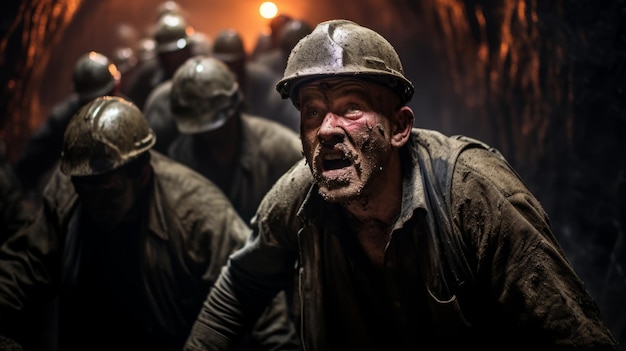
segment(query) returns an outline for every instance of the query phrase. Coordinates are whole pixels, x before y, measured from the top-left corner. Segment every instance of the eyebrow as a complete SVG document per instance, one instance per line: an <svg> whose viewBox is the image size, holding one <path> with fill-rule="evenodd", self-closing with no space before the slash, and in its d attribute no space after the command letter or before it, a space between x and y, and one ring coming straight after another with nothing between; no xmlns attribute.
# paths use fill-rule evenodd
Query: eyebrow
<svg viewBox="0 0 626 351"><path fill-rule="evenodd" d="M311 92L306 94L301 93L308 89L306 88L303 88L299 95L300 95L301 99L300 103L302 106L313 100L319 99L321 100L325 99L324 94L317 89L312 88L308 88Z"/></svg>
<svg viewBox="0 0 626 351"><path fill-rule="evenodd" d="M370 91L365 84L357 81L350 81L346 82L340 82L335 84L331 84L329 88L323 88L320 84L313 86L302 88L303 93L307 90L311 91L306 94L301 94L306 96L302 98L301 104L305 104L314 99L325 99L329 96L325 91L333 91L337 98L341 98L350 95L354 95L365 102L371 105L372 97Z"/></svg>

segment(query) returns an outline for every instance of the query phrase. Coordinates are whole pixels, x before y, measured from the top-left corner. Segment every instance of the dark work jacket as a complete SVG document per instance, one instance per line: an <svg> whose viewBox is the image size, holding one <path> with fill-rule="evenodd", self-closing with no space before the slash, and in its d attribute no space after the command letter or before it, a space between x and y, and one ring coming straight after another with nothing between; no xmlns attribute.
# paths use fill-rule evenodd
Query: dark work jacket
<svg viewBox="0 0 626 351"><path fill-rule="evenodd" d="M278 179L302 157L302 145L297 134L276 122L270 121L261 117L244 113L230 118L241 118L241 130L238 149L239 151L233 173L232 183L229 189L222 189L243 219L248 223L251 219L264 196ZM180 134L169 147L168 155L174 159L188 166L211 179L205 170L215 168L204 156L202 147L195 147L195 135L186 135Z"/></svg>
<svg viewBox="0 0 626 351"><path fill-rule="evenodd" d="M142 111L150 126L157 136L154 149L165 154L166 154L170 144L174 141L179 134L176 123L170 108L170 93L172 85L172 79L161 83L153 89L147 98L144 107Z"/></svg>
<svg viewBox="0 0 626 351"><path fill-rule="evenodd" d="M391 301L389 314L395 317L395 339L388 342L397 349L413 350L434 345L441 349L522 350L536 349L565 350L617 350L617 344L602 319L597 305L571 266L552 233L548 218L539 203L516 174L501 157L481 147L466 148L465 143L433 131L414 129L407 145L401 149L404 173L401 213L394 225L385 253L382 284ZM294 267L297 263L297 309L300 313L299 328L304 350L335 350L337 342L329 337L325 325L334 318L356 323L360 321L325 307L330 299L350 304L366 292L347 290L337 296L325 296L331 281L345 267L333 265L343 253L333 242L342 235L346 220L336 204L325 202L318 193L308 166L303 161L282 177L261 204L253 224L253 233L245 247L234 254L203 308L186 344L185 350L225 350L239 332L241 319L253 306L267 302L273 291L293 282ZM426 172L440 170L441 162L451 171L447 189L443 189L440 199L448 198L452 228L445 238L441 232L431 232L433 205L425 184ZM377 349L358 340L343 340L343 344L353 344L359 350ZM403 289L408 286L418 287L419 294Z"/></svg>
<svg viewBox="0 0 626 351"><path fill-rule="evenodd" d="M280 80L282 73L277 75L264 65L252 61L247 63L245 67L246 77L241 87L244 98L245 112L249 114L258 116L275 121L298 133L300 129L300 113L291 102L289 99L282 99L280 95L275 89L276 83Z"/></svg>
<svg viewBox="0 0 626 351"><path fill-rule="evenodd" d="M167 76L164 70L160 65L158 57L154 57L147 60L143 61L134 68L132 77L128 80L123 88L122 93L126 95L137 107L143 110L146 101L151 91L161 83L171 78Z"/></svg>
<svg viewBox="0 0 626 351"><path fill-rule="evenodd" d="M14 170L4 157L0 157L0 245L9 237L18 231L22 226L26 225L33 216L24 204L24 194L20 183L15 174Z"/></svg>
<svg viewBox="0 0 626 351"><path fill-rule="evenodd" d="M139 336L147 343L138 347L156 350L179 350L187 336L200 308L229 254L242 246L250 231L227 199L216 186L194 171L156 152L150 151L154 176L150 191L149 201L146 205L147 225L139 239L140 280L135 282L136 290L130 286L108 287L113 290L135 297L140 302L130 306L131 313L138 320L137 329L130 335ZM45 188L43 208L34 223L18 233L0 248L0 328L3 332L22 327L14 324L28 308L37 302L60 296L60 317L64 316L65 296L77 293L71 289L76 285L77 270L85 259L83 243L92 233L81 225L80 202L69 178L57 170ZM69 321L80 324L59 325L61 349L64 341L79 337L75 332L79 326L88 326L98 321L99 300L93 300L94 320ZM94 345L85 345L85 349L97 350L112 340L118 341L115 350L131 349L137 346L127 344L116 335L109 335L102 340L91 340ZM293 329L281 330L279 325L275 325L267 339L266 350L278 350L282 335L292 335ZM111 320L110 325L127 322Z"/></svg>

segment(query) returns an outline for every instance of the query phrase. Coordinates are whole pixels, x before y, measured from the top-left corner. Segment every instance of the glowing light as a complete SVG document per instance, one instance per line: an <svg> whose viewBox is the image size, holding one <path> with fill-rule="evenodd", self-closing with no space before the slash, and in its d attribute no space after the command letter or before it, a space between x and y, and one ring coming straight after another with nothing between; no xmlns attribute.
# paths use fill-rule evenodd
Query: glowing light
<svg viewBox="0 0 626 351"><path fill-rule="evenodd" d="M260 5L259 10L260 15L264 18L269 19L270 19L276 16L278 12L278 9L276 5L272 2L267 1L269 2L264 2Z"/></svg>

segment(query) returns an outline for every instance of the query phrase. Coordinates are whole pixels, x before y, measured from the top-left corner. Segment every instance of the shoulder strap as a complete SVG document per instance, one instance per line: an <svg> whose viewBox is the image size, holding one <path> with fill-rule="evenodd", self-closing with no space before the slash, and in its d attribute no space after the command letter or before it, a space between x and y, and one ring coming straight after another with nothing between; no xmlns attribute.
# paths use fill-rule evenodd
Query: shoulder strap
<svg viewBox="0 0 626 351"><path fill-rule="evenodd" d="M463 335L472 325L472 318L463 310L461 302L457 297L461 291L469 289L475 282L473 270L467 259L467 247L459 228L453 225L453 211L451 203L453 174L459 156L463 151L474 148L490 150L504 160L501 154L481 141L460 135L449 137L435 131L418 129L413 132L416 137L417 161L421 169L425 200L428 213L425 218L425 227L417 240L417 248L421 263L420 269L430 296L429 303L434 324L438 326L437 330L445 331L438 336L447 341L453 335Z"/></svg>
<svg viewBox="0 0 626 351"><path fill-rule="evenodd" d="M478 140L460 135L448 137L438 132L419 129L417 135L418 162L422 172L422 179L424 187L425 200L428 212L426 219L428 233L419 238L423 260L423 272L427 286L436 299L443 301L447 301L454 298L459 289L473 284L474 280L473 272L467 260L466 253L466 247L461 234L452 222L451 193L453 172L459 155L464 151L471 148L481 148L489 150L502 157L497 150Z"/></svg>

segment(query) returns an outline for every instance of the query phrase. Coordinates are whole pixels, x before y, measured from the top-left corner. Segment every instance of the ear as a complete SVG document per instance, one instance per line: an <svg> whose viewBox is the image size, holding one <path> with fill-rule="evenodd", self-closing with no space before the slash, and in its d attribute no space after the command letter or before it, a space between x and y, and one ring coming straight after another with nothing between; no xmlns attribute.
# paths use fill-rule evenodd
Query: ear
<svg viewBox="0 0 626 351"><path fill-rule="evenodd" d="M399 148L403 146L408 141L413 125L414 120L414 116L413 112L410 107L406 106L402 106L397 112L394 120L393 131L391 142L393 147Z"/></svg>

